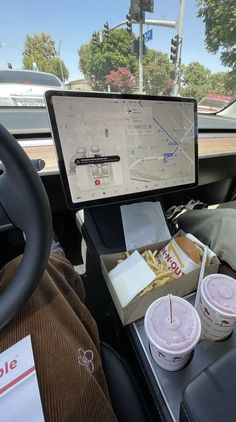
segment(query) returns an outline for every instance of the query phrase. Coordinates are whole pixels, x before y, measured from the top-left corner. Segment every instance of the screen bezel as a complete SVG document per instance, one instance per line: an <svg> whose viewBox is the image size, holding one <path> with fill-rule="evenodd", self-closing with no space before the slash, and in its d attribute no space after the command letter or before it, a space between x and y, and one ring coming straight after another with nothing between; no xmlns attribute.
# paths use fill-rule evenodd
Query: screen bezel
<svg viewBox="0 0 236 422"><path fill-rule="evenodd" d="M103 205L122 203L139 199L145 199L155 197L161 194L191 188L197 186L198 182L198 136L197 113L197 102L194 98L184 97L161 96L137 94L106 93L100 92L68 91L54 90L45 91L45 97L47 108L49 115L49 119L56 149L59 169L66 200L69 208L78 210L80 209ZM54 109L52 101L53 96L73 97L92 98L108 98L113 99L157 101L182 102L189 102L194 104L194 128L195 172L195 181L187 184L135 193L130 193L126 195L113 196L108 198L95 199L76 203L72 201L72 199L65 165L63 155Z"/></svg>

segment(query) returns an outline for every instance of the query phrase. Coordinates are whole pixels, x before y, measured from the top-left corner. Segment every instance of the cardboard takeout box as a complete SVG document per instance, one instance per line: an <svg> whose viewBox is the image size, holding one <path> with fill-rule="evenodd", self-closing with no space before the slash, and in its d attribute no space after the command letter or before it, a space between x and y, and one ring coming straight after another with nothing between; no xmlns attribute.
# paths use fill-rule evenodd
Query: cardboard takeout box
<svg viewBox="0 0 236 422"><path fill-rule="evenodd" d="M165 285L156 288L146 293L140 297L136 296L126 307L122 308L118 297L109 277L109 272L116 267L118 261L126 258L125 253L117 253L115 254L104 255L100 256L102 272L107 285L123 325L126 325L144 316L147 309L153 301L170 293L174 295L182 297L196 290L200 271L200 268L173 281ZM217 273L220 263L217 257L215 256L211 259L211 263L205 268L205 276L213 273ZM136 249L141 253L148 248L152 251L157 250L158 254L170 241L166 241ZM179 235L185 235L181 231L176 234ZM135 282L135 280L131 280L131 282Z"/></svg>

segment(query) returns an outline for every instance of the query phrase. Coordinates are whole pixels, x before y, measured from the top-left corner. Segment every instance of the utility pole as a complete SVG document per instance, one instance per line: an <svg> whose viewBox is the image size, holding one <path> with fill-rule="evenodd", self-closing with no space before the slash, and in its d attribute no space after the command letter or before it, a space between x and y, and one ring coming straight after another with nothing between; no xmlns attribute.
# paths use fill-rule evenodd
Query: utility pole
<svg viewBox="0 0 236 422"><path fill-rule="evenodd" d="M139 93L142 94L143 92L143 56L144 52L143 50L144 46L143 29L143 25L145 22L145 12L153 13L154 4L154 0L131 0L130 6L129 13L130 18L135 22L139 23Z"/></svg>
<svg viewBox="0 0 236 422"><path fill-rule="evenodd" d="M142 94L143 92L143 23L144 22L140 21L139 26L139 94Z"/></svg>
<svg viewBox="0 0 236 422"><path fill-rule="evenodd" d="M64 82L64 76L62 63L60 55L60 50L61 40L59 40L58 54L60 66L61 75L62 79L63 84Z"/></svg>

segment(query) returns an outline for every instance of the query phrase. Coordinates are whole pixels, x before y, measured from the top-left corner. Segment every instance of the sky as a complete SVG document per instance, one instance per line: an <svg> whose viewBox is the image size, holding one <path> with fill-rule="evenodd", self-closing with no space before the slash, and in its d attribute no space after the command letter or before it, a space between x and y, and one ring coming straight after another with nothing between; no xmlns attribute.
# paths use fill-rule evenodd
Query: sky
<svg viewBox="0 0 236 422"><path fill-rule="evenodd" d="M89 42L93 32L103 29L104 22L108 21L110 28L125 20L130 4L130 0L118 0L111 2L111 0L69 0L65 2L61 0L41 0L37 1L27 0L13 0L2 3L1 12L0 41L0 69L7 68L7 63L12 63L13 68L22 68L22 51L24 47L25 36L43 32L49 33L53 39L57 50L60 42L60 54L68 69L70 74L69 80L84 78L78 67L79 58L78 51L81 45ZM204 25L201 19L197 17L197 9L194 0L186 0L182 55L182 63L187 64L196 60L214 72L229 70L220 64L220 54L213 55L207 52L204 43ZM177 34L174 29L144 25L144 32L153 27L153 40L148 42L146 46L170 54L171 38ZM179 0L154 0L154 10L152 14L146 12L146 19L154 19L177 20L178 14ZM138 25L133 25L134 32L138 34Z"/></svg>

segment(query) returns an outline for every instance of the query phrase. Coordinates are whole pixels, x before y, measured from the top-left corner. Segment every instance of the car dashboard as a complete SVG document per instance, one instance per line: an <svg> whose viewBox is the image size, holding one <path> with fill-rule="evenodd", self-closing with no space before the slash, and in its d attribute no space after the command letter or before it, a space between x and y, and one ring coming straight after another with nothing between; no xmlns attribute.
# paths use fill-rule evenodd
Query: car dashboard
<svg viewBox="0 0 236 422"><path fill-rule="evenodd" d="M13 135L36 166L48 195L52 211L54 224L65 247L67 256L75 265L82 264L83 246L81 249L81 239L84 238L86 243L86 275L87 305L92 312L97 322L102 339L112 341L116 348L121 347L121 339L123 335L109 296L105 288L99 289L98 295L94 294L98 282L103 280L99 265L99 255L117 252L124 250L125 246L122 228L119 203L111 206L94 207L76 212L68 209L66 202L58 167L56 152L49 125L48 117L45 108L30 109L22 107L18 109L0 109L0 121ZM187 188L174 192L162 194L150 200L160 200L165 210L174 205L186 204L190 199L196 199L208 204L223 203L231 200L236 194L236 125L235 120L224 117L199 115L198 122L199 179L197 187ZM147 375L149 385L158 399L157 407L161 408L165 420L178 420L178 409L181 392L179 388L181 373L167 374L154 365L150 356L149 348L144 333L143 321L139 320L128 327L128 335L134 348L139 355L144 371ZM7 231L13 227L4 211L0 206L0 231ZM199 344L195 354L201 356L201 349L207 348L210 364L212 358L208 347L204 342ZM221 344L217 349L218 357L228 348ZM228 345L233 348L236 336L232 336ZM185 374L185 385L191 377L188 370ZM205 361L199 365L206 365Z"/></svg>

